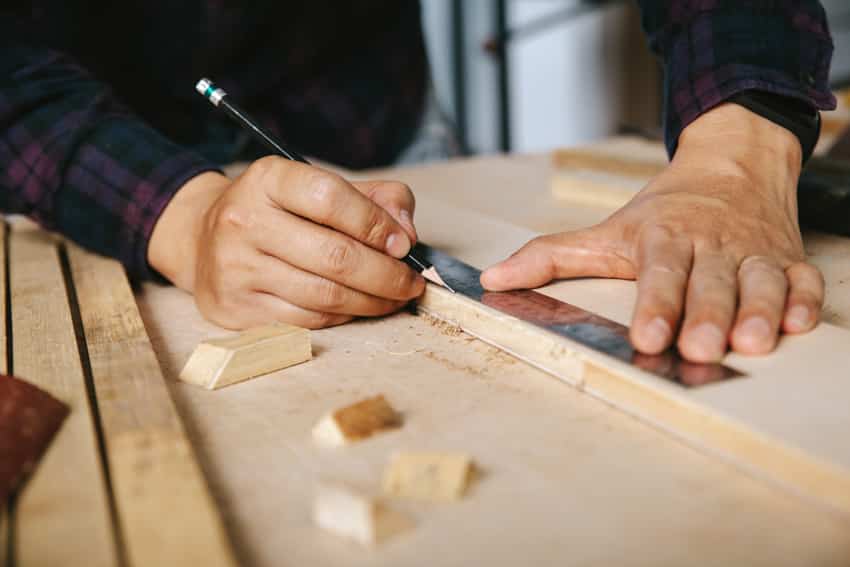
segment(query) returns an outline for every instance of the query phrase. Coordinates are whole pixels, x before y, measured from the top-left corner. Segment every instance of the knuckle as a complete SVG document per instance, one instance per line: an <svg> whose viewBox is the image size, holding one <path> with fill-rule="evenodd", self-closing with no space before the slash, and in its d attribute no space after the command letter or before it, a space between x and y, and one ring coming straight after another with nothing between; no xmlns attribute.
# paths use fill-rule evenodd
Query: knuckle
<svg viewBox="0 0 850 567"><path fill-rule="evenodd" d="M673 266L665 264L653 264L644 269L644 277L651 276L661 276L669 278L674 278L678 280L686 280L690 272L681 266Z"/></svg>
<svg viewBox="0 0 850 567"><path fill-rule="evenodd" d="M370 206L366 218L359 235L361 241L382 249L389 234L390 228L389 223L386 215L382 213L381 209L376 206Z"/></svg>
<svg viewBox="0 0 850 567"><path fill-rule="evenodd" d="M318 286L318 291L317 295L320 308L325 311L338 312L346 305L346 293L343 287L330 280L322 279Z"/></svg>
<svg viewBox="0 0 850 567"><path fill-rule="evenodd" d="M266 156L253 161L246 171L247 177L253 179L262 179L277 170L281 158L274 156Z"/></svg>
<svg viewBox="0 0 850 567"><path fill-rule="evenodd" d="M740 263L739 271L741 274L760 273L771 275L781 275L782 271L774 260L766 256L748 256Z"/></svg>
<svg viewBox="0 0 850 567"><path fill-rule="evenodd" d="M340 181L332 174L325 172L316 172L309 181L309 197L317 220L323 224L328 224L337 217L340 212L341 200L341 188Z"/></svg>
<svg viewBox="0 0 850 567"><path fill-rule="evenodd" d="M346 240L340 239L333 239L324 246L325 252L324 254L326 269L332 276L339 277L347 275L352 271L355 264L356 251L352 243Z"/></svg>
<svg viewBox="0 0 850 567"><path fill-rule="evenodd" d="M321 329L333 325L336 320L332 314L324 312L310 312L304 316L303 320L299 322L299 326L302 326L312 330Z"/></svg>

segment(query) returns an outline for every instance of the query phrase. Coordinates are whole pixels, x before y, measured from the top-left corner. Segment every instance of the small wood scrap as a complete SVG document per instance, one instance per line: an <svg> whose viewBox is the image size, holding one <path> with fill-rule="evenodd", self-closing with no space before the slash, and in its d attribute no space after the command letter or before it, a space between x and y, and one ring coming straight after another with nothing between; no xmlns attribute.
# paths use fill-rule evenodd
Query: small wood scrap
<svg viewBox="0 0 850 567"><path fill-rule="evenodd" d="M395 455L386 469L383 478L383 491L385 495L400 498L425 501L451 501L460 499L464 494L474 471L474 465L470 456L464 454L403 452Z"/></svg>
<svg viewBox="0 0 850 567"><path fill-rule="evenodd" d="M203 341L197 347L179 375L179 380L210 389L216 389L308 361L312 358L310 335L307 329L281 323L276 323L247 330L234 336Z"/></svg>
<svg viewBox="0 0 850 567"><path fill-rule="evenodd" d="M361 401L352 405L335 410L322 418L313 429L313 438L319 443L330 446L341 446L365 439L377 433L400 427L402 423L401 415L387 402L383 395L379 395Z"/></svg>
<svg viewBox="0 0 850 567"><path fill-rule="evenodd" d="M0 507L4 506L8 497L35 466L68 414L68 407L44 391L29 383L11 376L0 375Z"/></svg>
<svg viewBox="0 0 850 567"><path fill-rule="evenodd" d="M330 483L324 482L318 488L313 509L313 520L320 528L365 546L373 546L381 543L393 536L413 528L413 521L402 513L392 509L378 499L360 492L350 486L338 483Z"/></svg>

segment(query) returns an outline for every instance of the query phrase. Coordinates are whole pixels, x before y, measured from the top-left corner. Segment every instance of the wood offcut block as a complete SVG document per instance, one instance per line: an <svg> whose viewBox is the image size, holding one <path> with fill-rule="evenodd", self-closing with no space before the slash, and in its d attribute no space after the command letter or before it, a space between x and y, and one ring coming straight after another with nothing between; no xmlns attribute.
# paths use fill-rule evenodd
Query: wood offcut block
<svg viewBox="0 0 850 567"><path fill-rule="evenodd" d="M385 495L400 498L427 501L449 501L461 499L468 485L474 469L473 461L468 455L440 453L418 453L407 452L396 454L385 471L383 479L383 491Z"/></svg>
<svg viewBox="0 0 850 567"><path fill-rule="evenodd" d="M251 378L279 370L310 360L312 356L309 330L282 323L277 323L247 330L234 336L203 341L197 347L179 375L179 380L210 389L216 389Z"/></svg>
<svg viewBox="0 0 850 567"><path fill-rule="evenodd" d="M336 483L323 483L318 488L313 509L313 520L320 528L365 546L373 546L381 543L392 536L405 531L413 527L413 522L409 517L388 507L376 498L364 494L347 485Z"/></svg>
<svg viewBox="0 0 850 567"><path fill-rule="evenodd" d="M401 423L401 416L385 399L383 394L364 400L349 406L338 409L323 417L316 425L313 430L313 438L319 443L331 446L341 446L367 438L379 432L399 427Z"/></svg>

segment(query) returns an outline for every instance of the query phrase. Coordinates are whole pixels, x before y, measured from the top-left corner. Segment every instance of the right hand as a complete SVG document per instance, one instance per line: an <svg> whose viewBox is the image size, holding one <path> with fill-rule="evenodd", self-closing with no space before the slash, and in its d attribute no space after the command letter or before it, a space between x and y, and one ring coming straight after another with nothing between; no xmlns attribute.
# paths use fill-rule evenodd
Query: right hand
<svg viewBox="0 0 850 567"><path fill-rule="evenodd" d="M344 323L357 316L380 316L397 310L424 291L424 279L400 260L417 240L412 220L415 204L410 188L397 182L348 182L336 174L311 166L271 156L255 162L234 181L211 171L193 178L179 190L160 216L149 241L148 256L149 264L176 285L193 293L202 315L225 328L239 329L279 321L313 329Z"/></svg>

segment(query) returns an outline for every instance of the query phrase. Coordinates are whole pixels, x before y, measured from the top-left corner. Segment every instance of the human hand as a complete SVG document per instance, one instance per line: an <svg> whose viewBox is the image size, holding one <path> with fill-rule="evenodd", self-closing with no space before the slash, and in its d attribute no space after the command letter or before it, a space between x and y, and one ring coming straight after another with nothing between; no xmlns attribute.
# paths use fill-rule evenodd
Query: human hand
<svg viewBox="0 0 850 567"><path fill-rule="evenodd" d="M417 237L412 221L415 204L411 190L401 183L376 181L350 183L335 174L311 166L271 156L256 161L234 181L216 173L202 173L181 188L163 212L154 229L148 248L149 264L176 285L193 293L201 314L222 327L240 329L277 320L309 328L319 328L343 323L357 316L377 316L395 311L424 291L424 279L398 259L406 255Z"/></svg>
<svg viewBox="0 0 850 567"><path fill-rule="evenodd" d="M511 257L482 273L482 285L491 291L540 287L552 279L591 276L638 280L638 294L630 331L630 340L639 351L657 355L672 344L678 331L678 348L685 358L696 363L721 360L728 346L744 354L766 354L776 347L779 332L794 333L809 331L817 324L824 297L824 281L819 271L807 262L797 221L796 188L800 172L801 152L799 141L790 132L735 104L724 104L701 116L683 131L675 157L667 169L648 184L633 200L599 225L587 229L550 235L532 240Z"/></svg>

